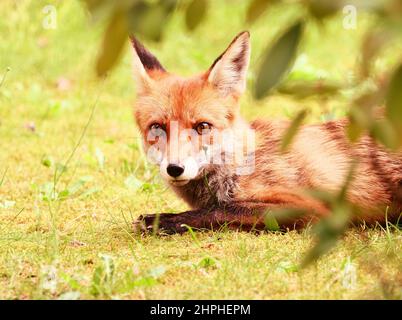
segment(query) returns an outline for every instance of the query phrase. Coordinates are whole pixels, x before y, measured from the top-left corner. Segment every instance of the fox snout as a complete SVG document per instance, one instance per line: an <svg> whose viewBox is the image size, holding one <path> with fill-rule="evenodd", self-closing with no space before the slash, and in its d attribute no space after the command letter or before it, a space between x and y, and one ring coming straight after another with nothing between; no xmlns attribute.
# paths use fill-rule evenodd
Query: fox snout
<svg viewBox="0 0 402 320"><path fill-rule="evenodd" d="M190 181L196 178L199 174L200 165L196 161L193 157L189 157L184 160L179 162L175 161L176 162L169 162L167 159L162 161L160 165L160 172L163 178L173 185L184 185Z"/></svg>
<svg viewBox="0 0 402 320"><path fill-rule="evenodd" d="M177 178L184 172L185 168L183 165L171 163L171 164L168 165L166 170L170 177Z"/></svg>

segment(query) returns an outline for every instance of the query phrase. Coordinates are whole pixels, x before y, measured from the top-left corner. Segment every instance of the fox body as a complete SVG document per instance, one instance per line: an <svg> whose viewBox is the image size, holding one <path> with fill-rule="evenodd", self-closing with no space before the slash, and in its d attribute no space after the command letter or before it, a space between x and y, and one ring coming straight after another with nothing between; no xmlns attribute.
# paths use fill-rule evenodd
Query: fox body
<svg viewBox="0 0 402 320"><path fill-rule="evenodd" d="M198 229L218 228L222 225L245 230L263 229L266 212L282 208L302 210L303 215L276 217L280 226L289 228L300 227L330 214L330 206L309 195L305 190L314 189L335 193L340 191L345 182L352 163L357 159L357 165L347 192L347 199L360 210L359 219L369 223L384 222L386 211L390 220L398 218L402 208L402 153L390 153L367 136L352 145L343 133L347 124L346 120L333 121L321 124L302 126L286 152L280 151L281 140L290 123L283 121L273 122L258 120L248 124L240 115L239 100L246 87L246 77L250 56L249 32L243 32L238 35L207 71L190 78L184 78L168 73L154 56L133 37L134 71L138 91L135 109L136 122L143 135L144 147L149 157L159 165L161 174L177 195L186 201L192 210L177 214L152 214L140 217L136 224L146 229L154 228L156 219L159 223L159 228L169 233L183 232L187 229L185 225Z"/></svg>

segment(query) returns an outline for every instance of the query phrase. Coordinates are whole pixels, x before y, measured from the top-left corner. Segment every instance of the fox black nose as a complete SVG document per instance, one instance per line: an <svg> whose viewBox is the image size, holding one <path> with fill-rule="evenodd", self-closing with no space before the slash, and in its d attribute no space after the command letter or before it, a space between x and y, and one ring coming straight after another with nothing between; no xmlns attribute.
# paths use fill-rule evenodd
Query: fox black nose
<svg viewBox="0 0 402 320"><path fill-rule="evenodd" d="M180 176L184 171L184 166L176 164L169 164L167 167L167 173L172 177L176 178Z"/></svg>

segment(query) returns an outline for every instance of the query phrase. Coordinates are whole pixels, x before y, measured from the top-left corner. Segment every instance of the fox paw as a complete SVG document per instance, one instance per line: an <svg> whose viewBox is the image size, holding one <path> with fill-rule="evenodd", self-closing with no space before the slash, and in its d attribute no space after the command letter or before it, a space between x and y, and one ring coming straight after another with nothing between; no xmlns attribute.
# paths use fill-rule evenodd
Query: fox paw
<svg viewBox="0 0 402 320"><path fill-rule="evenodd" d="M139 216L137 220L133 222L133 226L134 232L139 233L156 233L161 235L166 234L185 233L187 229L179 215L178 214L163 213L159 214L153 214L143 215Z"/></svg>

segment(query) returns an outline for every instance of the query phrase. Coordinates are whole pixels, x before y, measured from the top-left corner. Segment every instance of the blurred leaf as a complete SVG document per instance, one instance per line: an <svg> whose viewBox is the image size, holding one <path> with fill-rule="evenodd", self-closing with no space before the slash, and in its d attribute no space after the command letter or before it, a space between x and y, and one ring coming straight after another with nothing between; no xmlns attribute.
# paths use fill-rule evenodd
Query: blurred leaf
<svg viewBox="0 0 402 320"><path fill-rule="evenodd" d="M317 243L312 247L304 257L301 266L303 268L318 260L322 256L328 252L334 247L338 240L340 236L344 233L347 228L348 224L350 220L351 213L351 209L349 205L345 203L340 203L335 207L333 208L331 216L324 218L314 227L314 231L316 235L317 239Z"/></svg>
<svg viewBox="0 0 402 320"><path fill-rule="evenodd" d="M295 61L291 71L287 77L287 81L291 82L302 83L306 82L310 83L314 83L314 81L328 81L326 80L329 76L329 73L325 70L316 67L314 62L310 62L309 56L305 53L300 53Z"/></svg>
<svg viewBox="0 0 402 320"><path fill-rule="evenodd" d="M201 259L198 264L198 267L204 268L208 269L206 268L216 267L217 265L216 260L211 257L208 256Z"/></svg>
<svg viewBox="0 0 402 320"><path fill-rule="evenodd" d="M201 23L205 16L207 11L208 5L208 1L206 0L192 0L187 9L185 13L185 20L188 30L193 30Z"/></svg>
<svg viewBox="0 0 402 320"><path fill-rule="evenodd" d="M251 23L255 21L267 10L268 6L278 1L276 0L252 0L249 5L247 10L246 17L246 22Z"/></svg>
<svg viewBox="0 0 402 320"><path fill-rule="evenodd" d="M288 94L301 99L310 97L315 96L328 96L338 94L342 87L339 83L332 83L328 81L319 80L314 82L298 81L294 81L287 83L285 83L278 88L278 91L283 94Z"/></svg>
<svg viewBox="0 0 402 320"><path fill-rule="evenodd" d="M106 293L113 283L113 280L115 268L114 258L109 255L105 254L99 254L100 260L101 258L101 263L94 271L90 288L90 293L96 296L102 293Z"/></svg>
<svg viewBox="0 0 402 320"><path fill-rule="evenodd" d="M103 20L106 18L110 18L116 11L127 13L131 7L135 4L141 0L121 0L117 1L105 0L83 0L86 4L86 6L90 13L93 21L96 22Z"/></svg>
<svg viewBox="0 0 402 320"><path fill-rule="evenodd" d="M323 19L333 15L337 13L344 5L345 4L343 0L309 0L308 2L310 14L319 19Z"/></svg>
<svg viewBox="0 0 402 320"><path fill-rule="evenodd" d="M141 277L134 280L130 283L127 291L132 291L134 288L139 287L147 287L155 285L158 283L156 279L152 277L148 276L149 277Z"/></svg>
<svg viewBox="0 0 402 320"><path fill-rule="evenodd" d="M398 135L398 139L402 141L402 63L396 70L393 75L390 82L386 100L386 115L388 119L393 126Z"/></svg>
<svg viewBox="0 0 402 320"><path fill-rule="evenodd" d="M266 212L265 215L264 221L266 229L270 231L276 231L280 230L280 227L274 215L271 214L271 212Z"/></svg>
<svg viewBox="0 0 402 320"><path fill-rule="evenodd" d="M354 118L349 118L349 120L348 124L346 128L346 132L348 139L352 142L356 142L361 137L364 132L364 128L360 126L357 122L352 119Z"/></svg>
<svg viewBox="0 0 402 320"><path fill-rule="evenodd" d="M398 140L398 135L394 128L388 119L382 119L373 123L370 133L373 138L382 144L386 147L392 150L395 150L400 146L401 142L400 137Z"/></svg>
<svg viewBox="0 0 402 320"><path fill-rule="evenodd" d="M113 66L117 61L123 50L124 46L127 41L128 33L128 28L126 16L123 11L116 11L113 15L107 27L105 32L101 51L97 61L96 70L98 76L104 76Z"/></svg>
<svg viewBox="0 0 402 320"><path fill-rule="evenodd" d="M266 96L272 88L278 84L284 75L290 68L293 61L296 55L297 49L301 38L304 25L303 21L299 21L286 30L286 31L274 44L271 49L265 52L262 64L259 71L258 71L254 95L258 100Z"/></svg>
<svg viewBox="0 0 402 320"><path fill-rule="evenodd" d="M106 0L83 0L86 4L89 10L89 11L93 12L97 10L99 10L108 3L110 3L110 1Z"/></svg>
<svg viewBox="0 0 402 320"><path fill-rule="evenodd" d="M279 225L283 223L286 223L286 221L293 221L301 217L307 213L304 209L297 208L299 209L293 208L283 208L281 209L277 209L269 211L266 212L267 216L269 214L272 218L276 220L277 224Z"/></svg>
<svg viewBox="0 0 402 320"><path fill-rule="evenodd" d="M392 37L391 33L387 30L383 29L379 29L377 30L372 30L366 34L362 44L361 51L362 56L361 59L362 62L360 68L361 77L364 78L369 77L371 73L371 68L375 58L382 49L388 44Z"/></svg>
<svg viewBox="0 0 402 320"><path fill-rule="evenodd" d="M290 145L297 133L305 118L307 114L307 110L301 110L297 115L292 121L289 127L286 131L284 135L281 140L281 152L285 152Z"/></svg>
<svg viewBox="0 0 402 320"><path fill-rule="evenodd" d="M328 205L332 206L333 204L336 200L336 195L325 190L312 189L308 189L310 190L307 190L307 194L308 194L314 198Z"/></svg>
<svg viewBox="0 0 402 320"><path fill-rule="evenodd" d="M54 165L54 161L52 157L48 156L43 156L42 160L41 161L42 165L44 165L44 166L49 168L53 166Z"/></svg>
<svg viewBox="0 0 402 320"><path fill-rule="evenodd" d="M301 264L301 267L305 267L316 261L334 247L337 241L343 234L347 228L355 209L349 202L347 198L347 192L354 177L358 163L357 161L353 161L351 164L341 189L337 195L333 196L325 191L320 192L315 191L310 194L314 195L315 192L316 199L323 201L330 206L332 213L327 217L323 218L315 225L313 229L317 239L317 243L313 246L305 256Z"/></svg>
<svg viewBox="0 0 402 320"><path fill-rule="evenodd" d="M297 272L299 269L299 267L295 264L294 264L289 261L281 261L278 265L276 269L276 271L289 273L293 272Z"/></svg>
<svg viewBox="0 0 402 320"><path fill-rule="evenodd" d="M367 112L371 114L373 110L382 104L383 104L385 97L387 89L387 85L386 85L383 80L381 83L375 83L376 87L374 91L366 93L363 94L354 100L353 103L356 107L359 107Z"/></svg>
<svg viewBox="0 0 402 320"><path fill-rule="evenodd" d="M361 107L359 106L353 106L350 110L348 118L349 118L349 122L346 131L348 137L352 142L356 142L360 137L364 131L371 127L373 120L369 112Z"/></svg>
<svg viewBox="0 0 402 320"><path fill-rule="evenodd" d="M100 294L100 292L101 284L104 272L102 267L100 266L96 268L93 274L92 279L90 291L92 295L96 296Z"/></svg>
<svg viewBox="0 0 402 320"><path fill-rule="evenodd" d="M135 35L139 34L152 41L162 41L163 31L170 16L170 14L174 9L176 5L176 0L161 0L157 2L149 3L146 1L138 1L128 12L129 33Z"/></svg>
<svg viewBox="0 0 402 320"><path fill-rule="evenodd" d="M115 269L115 266L113 258L109 255L105 254L100 254L100 257L103 263L103 269L105 273L105 276L107 281L111 281L113 277Z"/></svg>
<svg viewBox="0 0 402 320"><path fill-rule="evenodd" d="M337 197L337 202L340 203L347 201L347 191L349 188L354 178L358 164L358 161L354 159L350 165L350 167L345 179L344 183Z"/></svg>
<svg viewBox="0 0 402 320"><path fill-rule="evenodd" d="M103 18L110 17L111 13L116 9L116 2L105 0L83 0L86 4L87 8L91 14L91 18L95 21L101 20Z"/></svg>

